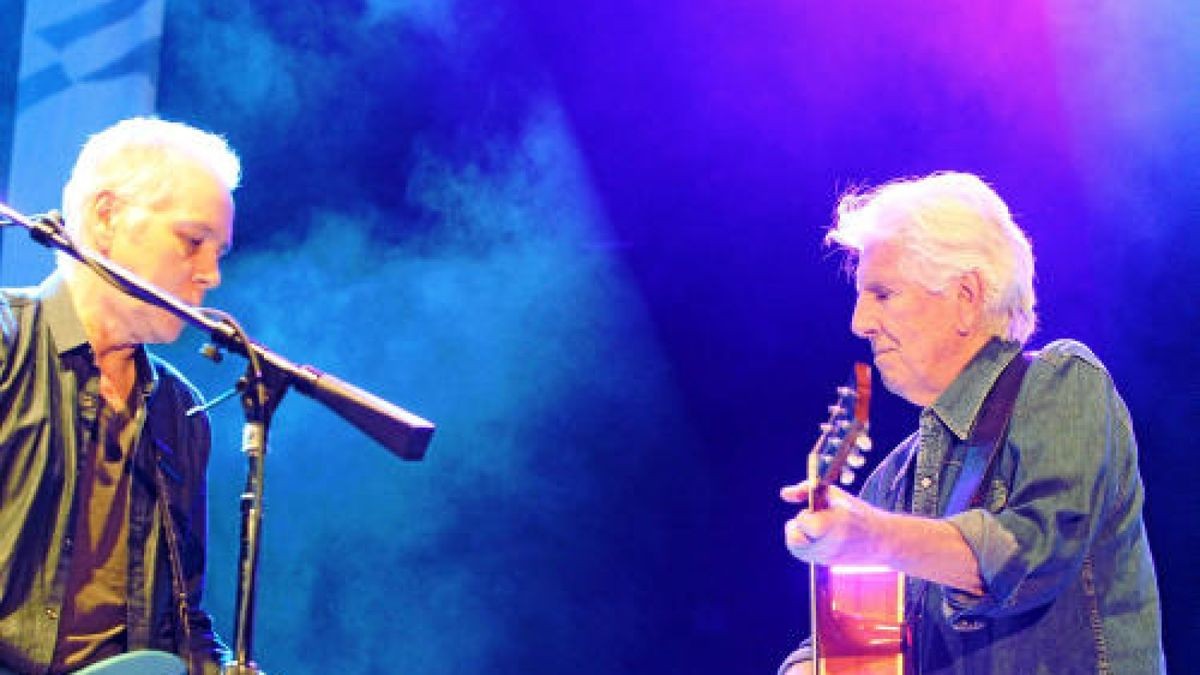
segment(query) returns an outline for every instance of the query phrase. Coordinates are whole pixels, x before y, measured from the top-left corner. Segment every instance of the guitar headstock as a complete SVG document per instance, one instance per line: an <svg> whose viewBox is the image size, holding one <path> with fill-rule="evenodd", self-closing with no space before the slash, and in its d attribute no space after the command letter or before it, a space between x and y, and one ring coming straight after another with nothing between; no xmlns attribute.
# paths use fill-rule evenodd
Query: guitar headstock
<svg viewBox="0 0 1200 675"><path fill-rule="evenodd" d="M854 367L854 385L838 387L836 402L828 407L829 418L820 425L821 433L809 455L809 478L814 484L814 497L811 501L814 508L821 508L820 489L835 482L848 486L856 480L855 471L866 463L863 454L871 450L872 444L868 434L868 417L871 388L871 367L863 363L856 363Z"/></svg>

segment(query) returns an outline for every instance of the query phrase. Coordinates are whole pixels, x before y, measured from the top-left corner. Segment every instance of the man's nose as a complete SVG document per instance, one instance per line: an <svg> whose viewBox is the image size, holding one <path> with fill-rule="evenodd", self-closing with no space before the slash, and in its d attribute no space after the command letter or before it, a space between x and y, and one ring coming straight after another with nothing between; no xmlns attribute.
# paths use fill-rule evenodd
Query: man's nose
<svg viewBox="0 0 1200 675"><path fill-rule="evenodd" d="M217 257L215 255L207 257L197 268L193 277L193 281L207 290L214 289L220 285L221 281L220 265Z"/></svg>
<svg viewBox="0 0 1200 675"><path fill-rule="evenodd" d="M854 310L851 319L851 330L854 335L864 339L868 337L873 329L873 318L869 306L869 302L860 295L856 300Z"/></svg>

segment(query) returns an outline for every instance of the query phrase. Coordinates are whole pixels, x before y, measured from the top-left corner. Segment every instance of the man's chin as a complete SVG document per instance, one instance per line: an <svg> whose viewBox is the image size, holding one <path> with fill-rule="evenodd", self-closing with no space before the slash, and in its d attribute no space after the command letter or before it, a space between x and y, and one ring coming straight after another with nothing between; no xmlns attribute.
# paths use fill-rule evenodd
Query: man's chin
<svg viewBox="0 0 1200 675"><path fill-rule="evenodd" d="M175 342L181 336L184 326L184 322L178 318L172 317L158 318L153 324L150 333L145 340L145 344L167 344Z"/></svg>
<svg viewBox="0 0 1200 675"><path fill-rule="evenodd" d="M884 387L893 394L910 402L913 402L906 394L900 384L894 378L890 377L885 370L879 368L880 379Z"/></svg>

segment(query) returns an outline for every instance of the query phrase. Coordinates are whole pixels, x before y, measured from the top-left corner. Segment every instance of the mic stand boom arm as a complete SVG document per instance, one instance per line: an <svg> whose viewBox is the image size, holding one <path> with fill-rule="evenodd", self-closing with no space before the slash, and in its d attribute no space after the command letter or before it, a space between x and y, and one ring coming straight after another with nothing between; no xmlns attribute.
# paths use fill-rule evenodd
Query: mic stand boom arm
<svg viewBox="0 0 1200 675"><path fill-rule="evenodd" d="M253 611L262 510L263 468L271 414L289 387L319 402L404 460L422 460L434 432L434 424L385 400L308 365L298 365L247 337L232 319L218 320L134 275L117 264L72 241L57 211L30 218L0 202L0 225L17 225L29 231L31 237L40 244L66 253L127 294L165 310L209 335L213 344L247 358L249 364L241 395L248 420L243 435L243 448L249 461L246 489L242 496L242 536L239 557L235 655L237 661L226 672L248 675L258 672L251 658Z"/></svg>
<svg viewBox="0 0 1200 675"><path fill-rule="evenodd" d="M257 342L246 340L230 323L213 319L201 309L192 306L130 273L122 267L86 248L75 244L66 233L59 215L55 212L30 219L0 201L0 219L24 227L33 239L46 246L67 253L128 294L164 309L209 335L213 344L248 358L251 352L264 363L264 367L299 392L322 404L403 460L418 460L423 458L435 428L433 423L370 393L309 365L298 365Z"/></svg>

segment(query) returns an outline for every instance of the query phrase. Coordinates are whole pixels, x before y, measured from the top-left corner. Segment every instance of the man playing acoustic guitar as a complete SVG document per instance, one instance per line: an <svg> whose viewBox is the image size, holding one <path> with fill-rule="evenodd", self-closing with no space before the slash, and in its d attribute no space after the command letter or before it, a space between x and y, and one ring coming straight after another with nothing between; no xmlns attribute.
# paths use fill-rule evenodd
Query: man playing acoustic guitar
<svg viewBox="0 0 1200 675"><path fill-rule="evenodd" d="M229 653L213 634L210 618L200 607L206 552L206 472L211 436L206 415L188 413L200 397L175 370L146 351L144 344L174 342L184 326L180 318L123 294L81 263L62 256L56 272L37 288L0 290L0 673L68 673L104 662L105 672L158 673L156 663L174 658L162 653L125 654L150 649L179 653L195 675L217 673ZM81 152L62 197L67 229L75 241L194 306L220 282L219 260L231 243L234 209L231 193L239 181L240 162L221 138L178 123L136 117L94 135Z"/></svg>
<svg viewBox="0 0 1200 675"><path fill-rule="evenodd" d="M827 487L827 509L803 509L785 525L786 546L795 557L816 565L881 564L907 575L905 670L916 673L1163 673L1159 598L1142 516L1143 490L1129 414L1102 363L1081 343L1061 339L1027 355L1021 352L1036 323L1032 247L997 194L973 174L941 173L843 197L827 239L855 255L857 298L851 325L854 334L869 341L885 386L921 409L918 430L887 455L856 498L835 486ZM811 642L807 641L783 663L779 672L794 675L813 671ZM783 500L805 505L810 487L808 481L782 489ZM1000 432L980 440L984 423Z"/></svg>

